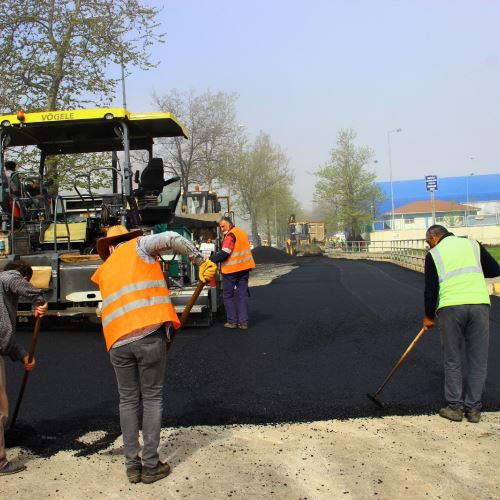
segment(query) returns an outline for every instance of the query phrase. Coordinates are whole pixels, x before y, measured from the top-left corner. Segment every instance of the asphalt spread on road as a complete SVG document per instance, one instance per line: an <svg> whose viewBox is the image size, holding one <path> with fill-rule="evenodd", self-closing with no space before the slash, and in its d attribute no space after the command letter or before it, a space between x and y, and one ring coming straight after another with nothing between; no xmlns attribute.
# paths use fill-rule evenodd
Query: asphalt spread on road
<svg viewBox="0 0 500 500"><path fill-rule="evenodd" d="M224 329L220 320L211 328L190 329L179 333L168 357L163 425L168 426L247 424L269 424L390 415L408 415L434 412L442 405L443 375L438 329L428 331L380 395L387 407L380 409L366 397L366 392L374 392L421 328L423 309L423 275L386 263L329 259L324 256L297 259L299 267L268 285L251 289L251 325L248 331ZM86 456L105 448L120 434L116 382L99 327L80 323L70 324L44 319L37 349L37 366L30 377L15 429L7 433L8 445L21 445L39 455L48 457L61 450L74 450L77 455ZM500 299L492 299L490 358L484 401L484 410L500 411ZM22 365L7 362L8 393L11 409L15 405L23 374ZM98 439L86 444L78 438L91 431L101 431ZM19 342L29 346L31 331L25 328L17 333Z"/></svg>

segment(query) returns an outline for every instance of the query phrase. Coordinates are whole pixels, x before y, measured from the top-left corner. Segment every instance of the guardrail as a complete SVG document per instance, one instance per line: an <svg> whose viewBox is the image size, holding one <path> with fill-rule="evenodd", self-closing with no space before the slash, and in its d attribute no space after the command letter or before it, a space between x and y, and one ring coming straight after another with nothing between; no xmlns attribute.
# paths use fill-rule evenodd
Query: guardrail
<svg viewBox="0 0 500 500"><path fill-rule="evenodd" d="M420 272L424 272L425 262L425 257L427 253L426 243L425 239L418 239L414 240L399 240L391 241L391 260L395 263L403 267L406 267Z"/></svg>
<svg viewBox="0 0 500 500"><path fill-rule="evenodd" d="M339 243L326 249L327 255L334 258L347 258L390 261L396 264L416 271L423 272L424 270L425 257L427 252L425 239L411 239L407 240L379 241L369 242L371 241L352 241Z"/></svg>

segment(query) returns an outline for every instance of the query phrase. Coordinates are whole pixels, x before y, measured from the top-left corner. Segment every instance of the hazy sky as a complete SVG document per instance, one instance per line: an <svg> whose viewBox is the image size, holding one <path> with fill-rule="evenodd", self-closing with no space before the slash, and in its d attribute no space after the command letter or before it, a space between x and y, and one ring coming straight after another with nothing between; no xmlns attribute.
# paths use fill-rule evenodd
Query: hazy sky
<svg viewBox="0 0 500 500"><path fill-rule="evenodd" d="M371 166L379 180L389 180L387 131L400 127L403 132L391 134L393 180L421 178L427 174L446 176L500 172L500 2L492 0L343 0L209 0L152 1L151 5L164 6L160 19L168 41L154 49L154 57L161 62L158 68L147 72L135 71L127 81L128 109L137 112L154 109L151 96L154 91L161 95L169 92L172 88L234 92L239 95L237 106L238 119L252 138L262 129L286 151L296 178L295 193L306 209L312 200L315 178L310 173L327 161L339 129L352 128L358 133L357 144L372 147L378 162Z"/></svg>

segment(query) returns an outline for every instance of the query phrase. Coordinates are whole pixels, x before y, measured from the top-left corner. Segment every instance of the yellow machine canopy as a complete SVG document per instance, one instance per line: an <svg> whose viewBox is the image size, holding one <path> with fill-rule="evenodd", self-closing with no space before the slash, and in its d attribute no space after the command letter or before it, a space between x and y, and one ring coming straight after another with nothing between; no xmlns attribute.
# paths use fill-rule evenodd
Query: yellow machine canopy
<svg viewBox="0 0 500 500"><path fill-rule="evenodd" d="M19 112L16 114L0 116L0 128L7 137L5 145L9 147L35 145L46 155L112 151L120 151L124 149L121 123L127 126L131 150L148 149L153 145L153 138L182 136L188 137L184 127L174 115L168 112L130 113L124 108L103 108L99 109L84 109L30 113Z"/></svg>

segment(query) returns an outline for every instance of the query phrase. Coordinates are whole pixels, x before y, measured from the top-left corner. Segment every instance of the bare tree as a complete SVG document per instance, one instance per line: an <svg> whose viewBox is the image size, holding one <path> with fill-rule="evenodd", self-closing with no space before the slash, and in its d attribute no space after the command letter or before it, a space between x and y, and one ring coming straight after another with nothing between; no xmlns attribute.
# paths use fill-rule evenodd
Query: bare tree
<svg viewBox="0 0 500 500"><path fill-rule="evenodd" d="M209 91L197 96L194 91L184 92L173 90L169 95L153 97L157 106L163 110L173 112L187 128L188 134L188 140L181 138L174 138L164 142L165 163L170 171L181 178L183 194L183 205L187 200L187 193L192 183L200 183L209 189L213 188L216 182L221 176L221 172L228 158L228 151L231 151L239 133L239 128L236 120L235 103L238 96L221 92L214 93Z"/></svg>

